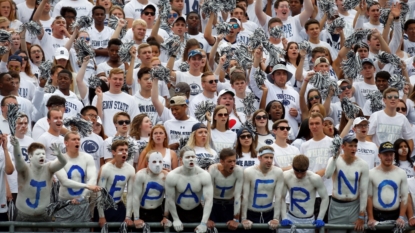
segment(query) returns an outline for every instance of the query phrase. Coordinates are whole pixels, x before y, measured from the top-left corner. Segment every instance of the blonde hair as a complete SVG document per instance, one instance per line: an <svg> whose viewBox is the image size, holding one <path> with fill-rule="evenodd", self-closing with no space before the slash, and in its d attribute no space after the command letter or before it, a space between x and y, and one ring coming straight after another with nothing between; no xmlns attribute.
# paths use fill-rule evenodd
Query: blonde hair
<svg viewBox="0 0 415 233"><path fill-rule="evenodd" d="M10 20L8 18L1 16L0 19L0 23L2 23L9 22L10 24Z"/></svg>
<svg viewBox="0 0 415 233"><path fill-rule="evenodd" d="M111 78L113 74L122 74L120 73L124 74L124 70L123 70L119 68L114 68L110 70L109 77Z"/></svg>
<svg viewBox="0 0 415 233"><path fill-rule="evenodd" d="M196 143L196 134L197 130L193 131L195 132L192 132L186 145L187 146L192 147L190 148L195 148L197 146ZM214 150L211 148L210 144L210 140L211 136L209 130L208 131L207 140L206 140L204 145L203 146L209 153L213 155L214 154Z"/></svg>
<svg viewBox="0 0 415 233"><path fill-rule="evenodd" d="M1 4L1 3L8 2L10 5L10 13L8 17L7 17L9 21L13 21L16 20L15 10L13 10L13 5L12 1L8 0L0 0L0 6Z"/></svg>
<svg viewBox="0 0 415 233"><path fill-rule="evenodd" d="M112 15L113 11L116 10L120 10L122 12L123 16L123 18L125 18L125 14L123 10L120 6L114 5L113 5L110 10L109 13L109 15Z"/></svg>
<svg viewBox="0 0 415 233"><path fill-rule="evenodd" d="M147 28L147 24L146 21L145 21L141 19L137 19L135 20L134 20L132 24L132 28L134 29L136 25L140 25L146 28Z"/></svg>
<svg viewBox="0 0 415 233"><path fill-rule="evenodd" d="M141 49L147 48L148 47L152 47L147 43L143 43L139 45L137 51L138 54L140 54Z"/></svg>

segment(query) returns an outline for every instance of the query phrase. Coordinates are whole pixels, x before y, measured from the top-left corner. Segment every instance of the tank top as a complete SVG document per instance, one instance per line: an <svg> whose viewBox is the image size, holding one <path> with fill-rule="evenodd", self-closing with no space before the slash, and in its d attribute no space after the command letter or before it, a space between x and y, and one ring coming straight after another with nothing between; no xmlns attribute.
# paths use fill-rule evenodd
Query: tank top
<svg viewBox="0 0 415 233"><path fill-rule="evenodd" d="M163 157L163 168L165 168L170 170L172 169L171 166L171 154L170 149L166 149L165 155Z"/></svg>

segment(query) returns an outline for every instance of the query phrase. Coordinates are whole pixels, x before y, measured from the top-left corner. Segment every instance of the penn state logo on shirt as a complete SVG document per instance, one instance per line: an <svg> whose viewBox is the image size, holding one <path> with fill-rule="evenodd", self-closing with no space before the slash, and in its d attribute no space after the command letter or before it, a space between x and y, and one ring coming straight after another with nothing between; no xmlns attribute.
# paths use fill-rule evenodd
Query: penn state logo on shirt
<svg viewBox="0 0 415 233"><path fill-rule="evenodd" d="M282 102L284 106L289 106L290 105L290 101L286 99L285 98Z"/></svg>
<svg viewBox="0 0 415 233"><path fill-rule="evenodd" d="M196 95L200 93L201 93L201 88L198 84L194 83L193 83L189 84L189 85L191 89L190 94L192 95Z"/></svg>
<svg viewBox="0 0 415 233"><path fill-rule="evenodd" d="M81 145L82 150L86 152L87 153L92 154L97 152L99 148L98 144L95 141L91 140L88 140L84 141Z"/></svg>
<svg viewBox="0 0 415 233"><path fill-rule="evenodd" d="M199 45L201 49L205 49L204 48L203 44L199 42Z"/></svg>
<svg viewBox="0 0 415 233"><path fill-rule="evenodd" d="M273 141L274 140L268 139L266 139L265 142L265 144L270 145L272 145Z"/></svg>

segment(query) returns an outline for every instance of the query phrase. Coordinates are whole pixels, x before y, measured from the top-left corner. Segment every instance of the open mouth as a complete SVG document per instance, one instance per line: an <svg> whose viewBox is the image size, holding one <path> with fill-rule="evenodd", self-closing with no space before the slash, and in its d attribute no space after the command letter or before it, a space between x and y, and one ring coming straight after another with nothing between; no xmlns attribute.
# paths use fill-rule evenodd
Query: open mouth
<svg viewBox="0 0 415 233"><path fill-rule="evenodd" d="M122 159L125 160L126 160L127 156L122 156Z"/></svg>
<svg viewBox="0 0 415 233"><path fill-rule="evenodd" d="M188 164L191 166L194 166L194 163L192 162Z"/></svg>
<svg viewBox="0 0 415 233"><path fill-rule="evenodd" d="M40 159L39 162L40 163L44 163L45 162L44 159Z"/></svg>
<svg viewBox="0 0 415 233"><path fill-rule="evenodd" d="M75 148L79 149L79 145L76 145Z"/></svg>

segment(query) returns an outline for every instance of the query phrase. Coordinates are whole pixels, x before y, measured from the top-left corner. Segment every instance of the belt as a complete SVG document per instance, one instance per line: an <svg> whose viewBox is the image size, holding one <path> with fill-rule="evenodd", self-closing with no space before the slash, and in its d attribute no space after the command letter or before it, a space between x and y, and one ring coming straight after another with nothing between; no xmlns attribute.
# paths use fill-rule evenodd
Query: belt
<svg viewBox="0 0 415 233"><path fill-rule="evenodd" d="M232 205L234 204L234 200L233 198L231 199L219 199L213 198L213 202L214 204L229 205L231 204Z"/></svg>

